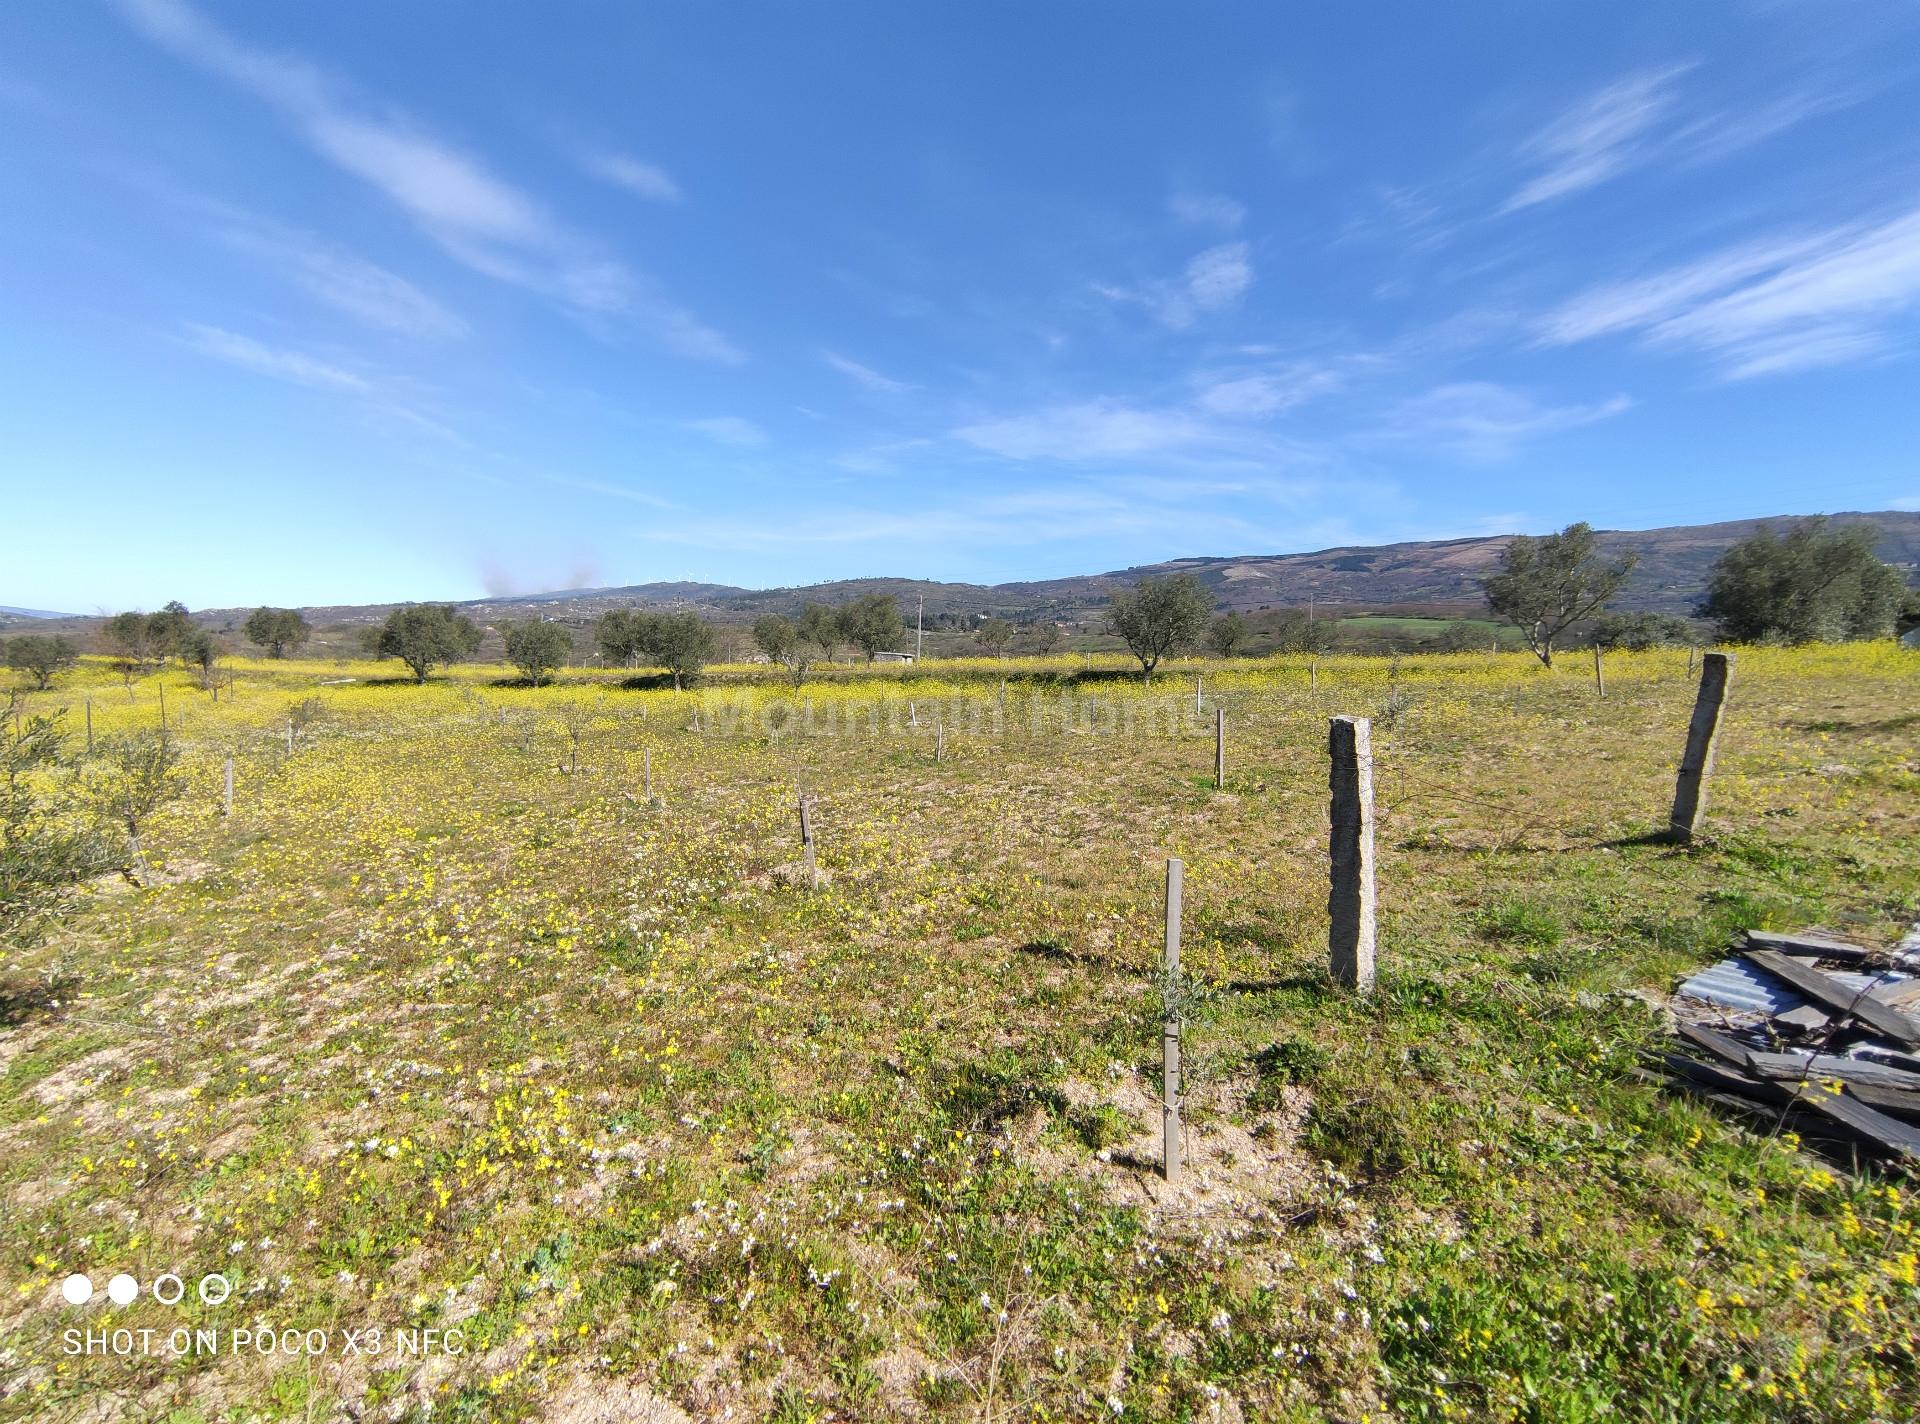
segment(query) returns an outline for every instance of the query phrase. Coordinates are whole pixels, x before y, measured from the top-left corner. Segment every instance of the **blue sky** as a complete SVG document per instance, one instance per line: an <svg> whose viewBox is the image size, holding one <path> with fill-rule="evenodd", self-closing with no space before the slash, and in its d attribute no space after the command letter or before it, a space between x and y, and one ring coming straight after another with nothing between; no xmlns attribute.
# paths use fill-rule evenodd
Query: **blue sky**
<svg viewBox="0 0 1920 1424"><path fill-rule="evenodd" d="M1265 552L1593 523L1631 528L1805 510L1920 506L1920 17L1904 3L1285 5L1258 3L439 4L18 0L0 10L0 468L0 602L52 608L350 602L682 578L760 585L878 574L990 581L1092 571L1183 555Z"/></svg>

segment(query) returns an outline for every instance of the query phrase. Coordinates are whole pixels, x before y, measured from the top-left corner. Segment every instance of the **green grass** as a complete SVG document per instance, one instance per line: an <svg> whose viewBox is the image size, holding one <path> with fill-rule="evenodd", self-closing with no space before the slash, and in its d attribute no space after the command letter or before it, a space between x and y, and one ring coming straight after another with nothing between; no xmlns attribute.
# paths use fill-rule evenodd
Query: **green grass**
<svg viewBox="0 0 1920 1424"><path fill-rule="evenodd" d="M966 718L968 686L893 679L806 689L817 711L916 696L923 720L770 738L749 713L780 688L604 694L576 776L557 775L555 704L590 690L341 686L295 756L274 735L302 672L249 671L231 705L169 685L190 788L149 836L177 883L89 891L41 946L9 952L0 973L23 1018L0 1034L5 1376L0 1419L101 1418L537 1419L557 1401L642 1386L702 1417L1207 1420L1228 1400L1243 1419L1858 1420L1914 1418L1920 1303L1905 1187L1667 1094L1635 1072L1664 1030L1647 1001L1746 927L1816 924L1878 943L1920 914L1920 814L1906 709L1920 699L1920 659L1852 649L1742 653L1703 844L1686 852L1638 840L1663 814L1691 696L1683 654L1615 658L1607 697L1518 657L1326 659L1208 670L1232 730L1228 791L1211 790L1211 708L1191 719L1192 684L1014 687L1005 724ZM61 1307L57 1282L71 1269L234 1273L236 1304L171 1313L142 1300L123 1323L457 1326L469 1345L457 1359L308 1369L255 1359L66 1358L59 1331L106 1318ZM1376 729L1382 978L1367 999L1339 992L1324 974L1325 716L1383 708L1398 715ZM1160 885L1167 854L1187 862L1184 963L1207 984L1191 1007L1188 1183L1170 1198L1157 1183ZM814 795L823 888L795 883L794 787ZM99 720L145 717L151 689L93 686ZM240 760L236 816L217 815L218 766ZM946 714L947 759L934 762L928 710ZM20 991L71 975L60 1006ZM638 793L649 746L658 805Z"/></svg>

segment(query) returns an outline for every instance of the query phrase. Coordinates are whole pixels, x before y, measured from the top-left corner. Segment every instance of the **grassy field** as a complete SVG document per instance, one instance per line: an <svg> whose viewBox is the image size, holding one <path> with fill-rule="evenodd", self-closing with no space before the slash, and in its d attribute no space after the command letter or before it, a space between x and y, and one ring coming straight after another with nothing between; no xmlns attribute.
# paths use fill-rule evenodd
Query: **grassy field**
<svg viewBox="0 0 1920 1424"><path fill-rule="evenodd" d="M420 688L389 681L392 666L240 663L233 701L165 677L184 790L146 833L147 885L106 876L0 973L1 1420L787 1420L1908 1420L1920 1415L1920 1291L1907 1186L1721 1118L1635 1075L1675 975L1718 956L1737 927L1819 925L1887 943L1920 913L1920 656L1866 647L1740 653L1706 842L1688 851L1634 841L1663 820L1692 693L1685 652L1613 656L1603 701L1584 668L1488 654L1213 665L1197 716L1190 666L1147 689L1066 656L1002 690L990 659L788 689L740 668L687 695L577 678L536 690L472 668ZM1376 718L1382 981L1358 1000L1325 978L1326 716ZM1157 1179L1160 881L1168 854L1187 862L1186 963L1204 978L1190 1030L1190 1173L1174 1190ZM87 696L99 738L157 722L157 685L87 668L27 711L63 706L76 759ZM324 1355L170 1352L159 1344L176 1326L329 1331ZM185 1278L184 1304L64 1305L65 1275ZM156 1331L151 1353L69 1355L73 1326ZM796 788L813 795L823 885L798 873ZM399 1330L457 1330L462 1353L401 1354ZM1212 789L1213 707L1229 715L1228 787ZM216 1270L235 1285L226 1304L200 1305L191 1283ZM312 695L324 710L287 750L288 707ZM385 1349L344 1352L342 1331L380 1329ZM235 814L220 815L220 766L236 759Z"/></svg>

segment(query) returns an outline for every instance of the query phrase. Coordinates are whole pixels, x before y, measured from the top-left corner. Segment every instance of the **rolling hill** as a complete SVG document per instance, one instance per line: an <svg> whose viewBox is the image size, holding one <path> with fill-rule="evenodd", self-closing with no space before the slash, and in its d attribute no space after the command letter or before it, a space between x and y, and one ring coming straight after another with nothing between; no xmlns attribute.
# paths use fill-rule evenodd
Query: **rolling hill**
<svg viewBox="0 0 1920 1424"><path fill-rule="evenodd" d="M808 586L756 590L710 583L664 582L461 601L457 606L484 622L540 615L581 623L610 608L634 605L691 608L718 622L744 624L769 611L789 611L805 600L838 603L872 591L896 595L911 620L917 599L924 598L928 623L963 621L990 614L1019 621L1084 619L1096 615L1114 590L1149 576L1181 572L1197 577L1223 609L1247 611L1317 604L1347 609L1429 607L1452 613L1468 612L1482 603L1478 580L1496 565L1510 534L1374 546L1345 546L1304 553L1185 558L1092 575L986 585L880 577L845 579ZM1799 515L1633 531L1602 531L1598 543L1609 558L1632 550L1640 560L1616 606L1628 610L1689 614L1704 590L1711 564L1724 549L1766 525L1785 526ZM1879 554L1913 581L1920 580L1920 512L1836 513L1834 523L1869 523L1879 530ZM312 607L304 610L315 625L336 627L377 622L395 604ZM246 609L210 609L194 615L209 626L234 627ZM85 631L98 619L36 617L37 628Z"/></svg>

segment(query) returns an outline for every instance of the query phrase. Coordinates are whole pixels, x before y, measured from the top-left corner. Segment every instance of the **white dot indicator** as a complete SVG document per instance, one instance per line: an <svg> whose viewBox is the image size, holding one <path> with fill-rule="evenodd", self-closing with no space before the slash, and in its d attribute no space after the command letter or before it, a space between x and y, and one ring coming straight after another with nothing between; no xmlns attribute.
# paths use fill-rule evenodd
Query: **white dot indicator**
<svg viewBox="0 0 1920 1424"><path fill-rule="evenodd" d="M132 1304L137 1298L139 1293L139 1284L133 1276L121 1272L112 1277L108 1283L107 1292L110 1300L116 1305L125 1306Z"/></svg>
<svg viewBox="0 0 1920 1424"><path fill-rule="evenodd" d="M92 1298L94 1287L88 1275L76 1273L69 1276L62 1282L62 1293L65 1300L72 1305L84 1305Z"/></svg>

